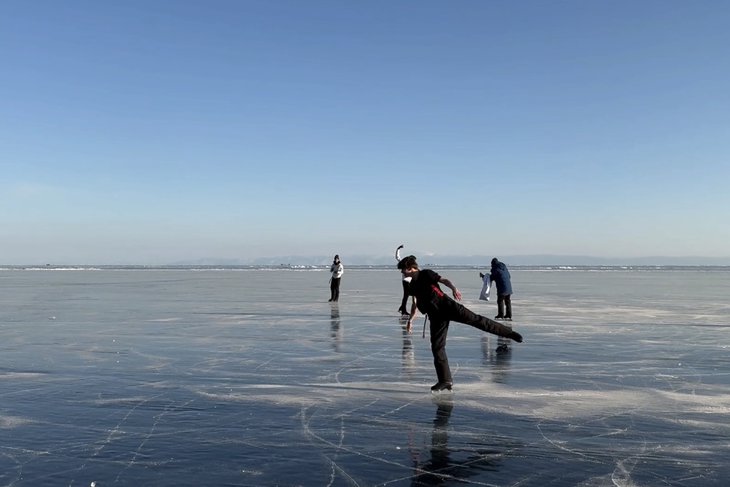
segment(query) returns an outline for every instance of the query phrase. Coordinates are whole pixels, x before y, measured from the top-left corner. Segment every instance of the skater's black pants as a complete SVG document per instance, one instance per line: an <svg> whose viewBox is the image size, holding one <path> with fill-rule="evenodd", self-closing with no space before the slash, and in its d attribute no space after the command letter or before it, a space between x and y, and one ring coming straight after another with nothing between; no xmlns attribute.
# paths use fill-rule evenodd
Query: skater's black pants
<svg viewBox="0 0 730 487"><path fill-rule="evenodd" d="M511 295L507 294L500 294L497 299L498 309L498 316L511 319L512 317L511 299Z"/></svg>
<svg viewBox="0 0 730 487"><path fill-rule="evenodd" d="M447 297L443 297L439 301L437 311L429 312L431 348L434 360L434 364L439 382L452 382L452 378L445 349L449 322L454 321L467 324L483 331L504 337L509 337L512 332L511 327L502 324L473 312L461 304Z"/></svg>
<svg viewBox="0 0 730 487"><path fill-rule="evenodd" d="M341 278L332 278L330 283L331 297L330 301L338 301L339 297L339 291Z"/></svg>

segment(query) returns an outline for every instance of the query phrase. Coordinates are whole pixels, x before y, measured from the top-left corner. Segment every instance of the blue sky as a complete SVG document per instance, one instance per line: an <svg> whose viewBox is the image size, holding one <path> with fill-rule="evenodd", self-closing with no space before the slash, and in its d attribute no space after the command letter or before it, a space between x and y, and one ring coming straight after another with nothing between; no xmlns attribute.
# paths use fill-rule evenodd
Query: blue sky
<svg viewBox="0 0 730 487"><path fill-rule="evenodd" d="M0 11L0 263L164 263L203 258L251 259L260 256L390 254L398 242L424 253L505 255L555 254L613 256L729 256L730 106L730 3L719 1L299 1L41 1L5 0Z"/></svg>

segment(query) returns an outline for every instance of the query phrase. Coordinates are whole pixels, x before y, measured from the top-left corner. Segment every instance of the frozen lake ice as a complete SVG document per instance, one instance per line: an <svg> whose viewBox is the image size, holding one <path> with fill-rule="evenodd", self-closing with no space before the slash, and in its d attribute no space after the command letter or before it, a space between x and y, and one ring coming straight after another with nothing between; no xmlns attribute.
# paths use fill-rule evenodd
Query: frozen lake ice
<svg viewBox="0 0 730 487"><path fill-rule="evenodd" d="M428 340L421 337L423 318L417 319L413 335L406 334L397 312L401 288L397 270L345 269L339 304L328 304L328 272L305 270L132 270L0 271L0 486L209 485L264 486L404 486L445 485L540 486L725 486L730 478L730 304L730 271L512 271L514 327L526 341L497 354L498 338L452 322L446 347L455 381L453 394L432 395L428 387L436 381ZM477 301L481 283L476 270L439 269L461 289L466 307L493 318L497 302Z"/></svg>

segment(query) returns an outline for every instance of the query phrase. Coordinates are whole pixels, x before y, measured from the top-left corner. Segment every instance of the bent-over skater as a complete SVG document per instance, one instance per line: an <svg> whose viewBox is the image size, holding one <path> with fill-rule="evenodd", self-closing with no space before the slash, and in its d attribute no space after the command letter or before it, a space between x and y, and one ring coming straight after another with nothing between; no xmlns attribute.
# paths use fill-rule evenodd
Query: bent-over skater
<svg viewBox="0 0 730 487"><path fill-rule="evenodd" d="M411 278L403 276L402 281L403 294L402 296L401 305L398 310L402 316L406 316L410 314L406 307L408 298L409 297L408 290L408 286ZM405 246L402 244L397 247L395 254L395 258L398 263L401 259L401 250Z"/></svg>

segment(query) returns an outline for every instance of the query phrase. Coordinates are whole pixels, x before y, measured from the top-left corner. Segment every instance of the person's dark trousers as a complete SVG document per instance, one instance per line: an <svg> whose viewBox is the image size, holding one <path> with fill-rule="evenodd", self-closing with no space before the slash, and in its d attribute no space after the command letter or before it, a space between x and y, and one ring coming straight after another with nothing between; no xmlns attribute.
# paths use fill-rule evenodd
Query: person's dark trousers
<svg viewBox="0 0 730 487"><path fill-rule="evenodd" d="M498 316L510 319L512 318L511 295L498 295Z"/></svg>
<svg viewBox="0 0 730 487"><path fill-rule="evenodd" d="M434 365L439 383L452 383L452 378L445 348L449 322L444 316L436 313L429 313L431 350L433 355Z"/></svg>
<svg viewBox="0 0 730 487"><path fill-rule="evenodd" d="M431 342L431 347L438 379L438 382L452 382L452 378L445 349L449 321L454 321L466 324L489 333L504 337L510 337L513 333L512 328L480 315L473 312L461 304L445 296L439 302L439 311L429 313Z"/></svg>
<svg viewBox="0 0 730 487"><path fill-rule="evenodd" d="M406 280L402 280L403 294L401 306L400 305L399 311L404 314L408 314L408 311L406 307L408 299L409 284Z"/></svg>
<svg viewBox="0 0 730 487"><path fill-rule="evenodd" d="M331 293L331 301L338 301L339 297L339 290L341 278L332 278L331 281L330 285Z"/></svg>

